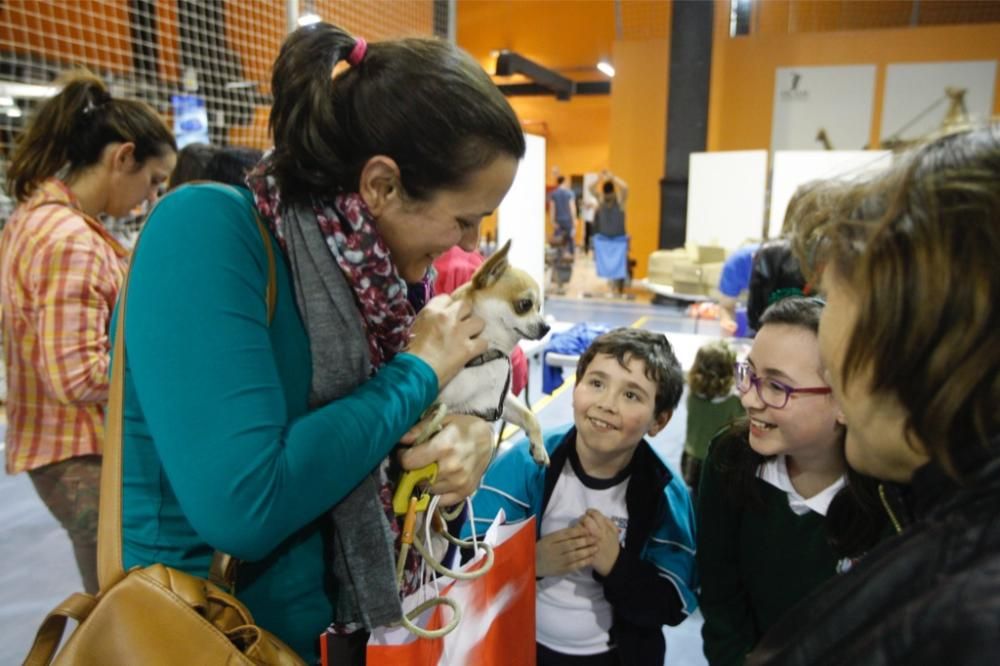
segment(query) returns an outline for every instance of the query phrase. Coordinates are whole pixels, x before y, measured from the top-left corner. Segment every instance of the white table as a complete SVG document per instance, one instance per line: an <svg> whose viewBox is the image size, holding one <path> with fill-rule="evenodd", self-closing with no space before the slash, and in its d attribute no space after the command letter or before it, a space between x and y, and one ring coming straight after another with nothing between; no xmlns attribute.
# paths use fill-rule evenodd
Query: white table
<svg viewBox="0 0 1000 666"><path fill-rule="evenodd" d="M674 287L670 285L665 285L652 283L647 279L643 279L633 283L637 286L660 296L680 301L689 302L693 303L713 300L711 297L703 294L688 294L675 292Z"/></svg>
<svg viewBox="0 0 1000 666"><path fill-rule="evenodd" d="M720 339L718 336L702 334L675 332L665 333L682 368L686 372L691 368L699 348L709 342ZM579 359L579 355L548 353L545 358L546 362L551 365L575 368ZM739 358L744 358L749 350L751 340L746 338L728 338L729 342L733 345Z"/></svg>

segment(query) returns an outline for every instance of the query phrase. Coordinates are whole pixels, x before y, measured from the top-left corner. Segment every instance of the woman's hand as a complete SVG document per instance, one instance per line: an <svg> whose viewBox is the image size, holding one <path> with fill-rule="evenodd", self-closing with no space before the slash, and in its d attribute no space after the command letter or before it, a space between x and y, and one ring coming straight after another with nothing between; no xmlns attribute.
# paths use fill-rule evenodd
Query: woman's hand
<svg viewBox="0 0 1000 666"><path fill-rule="evenodd" d="M432 298L417 315L411 330L411 339L406 350L428 363L437 375L439 389L444 387L471 359L485 352L487 348L487 341L481 336L485 323L481 318L473 314L470 305L466 302L452 299L448 294Z"/></svg>
<svg viewBox="0 0 1000 666"><path fill-rule="evenodd" d="M428 441L418 446L405 449L399 454L400 465L407 470L418 469L436 461L438 465L437 481L430 486L430 492L441 497L442 506L453 506L475 492L492 456L494 435L489 423L475 416L461 415L447 415L443 421L441 430ZM428 417L409 430L400 441L405 445L412 444L430 420Z"/></svg>

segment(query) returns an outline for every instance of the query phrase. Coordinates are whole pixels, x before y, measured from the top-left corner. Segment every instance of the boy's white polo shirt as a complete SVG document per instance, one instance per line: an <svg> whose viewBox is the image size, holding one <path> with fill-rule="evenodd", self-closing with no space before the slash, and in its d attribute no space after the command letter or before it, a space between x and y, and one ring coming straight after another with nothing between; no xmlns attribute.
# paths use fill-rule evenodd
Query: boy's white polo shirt
<svg viewBox="0 0 1000 666"><path fill-rule="evenodd" d="M566 575L545 577L537 582L536 605L536 636L538 642L560 653L578 655L598 654L609 651L609 631L613 622L612 608L603 595L603 585L594 579L592 566ZM587 476L579 465L575 450L570 452L557 480L542 518L540 531L543 536L576 524L588 509L597 509L619 527L619 544L624 545L628 522L626 495L630 474L630 465L612 479L597 479Z"/></svg>

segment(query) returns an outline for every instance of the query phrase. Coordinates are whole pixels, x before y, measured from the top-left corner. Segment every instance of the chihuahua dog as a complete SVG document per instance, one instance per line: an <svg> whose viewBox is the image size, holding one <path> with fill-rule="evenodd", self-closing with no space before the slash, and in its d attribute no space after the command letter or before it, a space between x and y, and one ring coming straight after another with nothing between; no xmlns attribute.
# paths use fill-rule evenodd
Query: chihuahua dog
<svg viewBox="0 0 1000 666"><path fill-rule="evenodd" d="M541 340L550 329L540 314L540 291L537 282L527 273L510 265L507 259L510 246L510 240L481 265L471 279L452 293L452 298L469 302L473 312L485 321L484 335L488 342L488 351L473 360L443 388L438 401L446 405L450 412L477 415L491 421L502 418L522 429L528 436L532 458L540 465L548 465L549 459L544 447L540 425L534 414L510 392L511 370L510 354L520 339Z"/></svg>

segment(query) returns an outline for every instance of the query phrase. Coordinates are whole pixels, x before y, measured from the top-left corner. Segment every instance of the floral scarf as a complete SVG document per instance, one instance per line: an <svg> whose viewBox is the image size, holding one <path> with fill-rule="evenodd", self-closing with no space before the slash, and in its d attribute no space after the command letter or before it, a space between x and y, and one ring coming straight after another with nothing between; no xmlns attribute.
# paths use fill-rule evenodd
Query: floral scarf
<svg viewBox="0 0 1000 666"><path fill-rule="evenodd" d="M358 193L342 193L334 196L333 201L313 199L312 206L319 228L331 252L355 294L367 336L373 374L405 347L416 311L407 299L407 285L391 260L389 249L375 227L375 219ZM248 183L254 195L258 209L285 250L285 242L280 211L281 205L280 194L273 178L264 173L269 161L265 158L248 177Z"/></svg>

